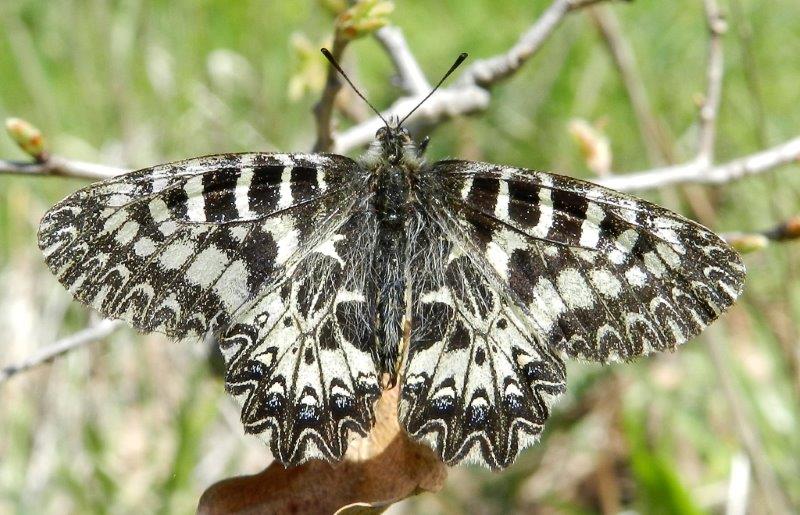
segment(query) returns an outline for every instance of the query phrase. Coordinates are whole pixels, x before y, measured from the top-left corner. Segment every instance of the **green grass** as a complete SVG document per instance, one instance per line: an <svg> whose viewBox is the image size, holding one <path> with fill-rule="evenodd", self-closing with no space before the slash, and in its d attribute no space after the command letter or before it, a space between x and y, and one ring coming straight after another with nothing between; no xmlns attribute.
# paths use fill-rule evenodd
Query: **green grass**
<svg viewBox="0 0 800 515"><path fill-rule="evenodd" d="M790 507L800 508L800 380L792 364L800 337L800 289L797 284L798 247L787 243L746 257L749 277L744 299L716 327L674 354L606 368L572 363L568 393L557 407L542 442L501 475L470 468L454 469L443 493L410 500L405 509L443 513L516 511L590 513L613 507L645 513L723 513L732 457L747 451L732 411L733 401L757 441L761 459ZM286 89L296 63L290 44L291 33L302 32L316 45L330 35L332 17L315 2L17 0L0 3L0 117L21 116L43 129L55 153L78 159L134 167L213 152L249 150L308 150L313 142L312 95L292 103ZM203 349L123 330L107 340L0 386L0 513L191 512L204 488L225 476L256 472L270 461L267 449L254 438L243 436L237 409L207 365ZM495 87L489 111L441 125L432 135L430 157L461 156L592 177L566 127L571 119L604 120L617 171L652 167L618 73L588 16L574 13L517 76ZM798 91L800 80L800 4L794 0L722 0L730 28L725 38L726 71L716 153L722 162L800 134ZM35 241L37 221L46 208L84 183L75 179L0 177L0 365L13 362L86 324L88 316L44 269ZM637 2L614 4L671 153L678 162L692 157L697 127L696 97L705 87L706 32L701 1ZM429 79L438 77L462 50L479 59L506 49L549 2L472 0L430 2L400 1L391 19L403 29ZM648 192L644 195L722 231L762 229L800 211L800 168L796 165L718 188L679 188ZM388 106L400 92L390 83L391 66L376 42L366 38L351 45L345 59L375 105ZM772 493L758 481L751 482L751 513L766 513ZM0 156L25 159L9 138L0 136ZM707 347L712 338L723 355L716 367ZM718 365L730 373L732 390L723 391ZM233 66L231 75L219 67L220 60Z"/></svg>

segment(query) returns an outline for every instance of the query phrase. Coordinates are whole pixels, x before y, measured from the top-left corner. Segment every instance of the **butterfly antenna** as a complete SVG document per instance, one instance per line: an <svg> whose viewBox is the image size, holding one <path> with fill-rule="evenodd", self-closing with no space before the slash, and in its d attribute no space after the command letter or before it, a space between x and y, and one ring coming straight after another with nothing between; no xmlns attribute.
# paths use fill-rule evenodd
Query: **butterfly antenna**
<svg viewBox="0 0 800 515"><path fill-rule="evenodd" d="M468 57L468 53L461 53L449 69L440 80L424 98L398 123L398 129L405 121L412 114L429 98L433 95L443 83L463 62Z"/></svg>
<svg viewBox="0 0 800 515"><path fill-rule="evenodd" d="M330 63L346 81L357 95L368 105L383 122L388 128L389 124L381 114L365 97L356 87L338 63L335 58L327 48L321 48L321 52Z"/></svg>

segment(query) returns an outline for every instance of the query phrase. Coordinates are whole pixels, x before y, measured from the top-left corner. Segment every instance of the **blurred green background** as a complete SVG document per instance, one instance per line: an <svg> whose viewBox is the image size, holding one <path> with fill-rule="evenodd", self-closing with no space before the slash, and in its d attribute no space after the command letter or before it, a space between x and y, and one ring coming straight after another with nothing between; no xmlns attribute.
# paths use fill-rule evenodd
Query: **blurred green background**
<svg viewBox="0 0 800 515"><path fill-rule="evenodd" d="M469 467L453 469L443 493L421 495L391 508L393 513L584 513L629 511L644 513L724 513L732 496L748 484L748 512L769 513L800 508L800 289L797 282L800 247L786 243L746 256L749 278L744 298L715 326L676 353L608 367L573 363L569 367L570 383L541 441L501 475ZM0 2L0 118L20 116L42 128L55 154L129 168L214 152L252 150L309 151L314 139L315 66L297 48L315 49L330 40L334 18L323 2L188 0L17 0ZM0 513L192 513L202 491L220 478L259 471L271 461L266 447L242 432L237 409L208 365L205 350L124 329L102 343L76 351L52 364L0 384ZM568 126L576 117L598 125L610 141L615 171L653 167L618 72L590 15L574 12L521 72L492 90L492 103L485 113L444 123L432 135L429 157L459 156L593 177ZM777 144L800 133L800 3L795 0L720 0L730 28L725 37L726 68L717 149L719 162ZM35 236L38 220L50 205L85 183L76 179L0 176L0 366L15 363L55 340L85 327L92 315L75 303L43 266ZM663 160L679 162L694 156L697 127L697 99L705 88L707 33L701 0L641 1L608 4L634 51L638 68L663 133ZM435 80L461 50L478 59L506 50L548 4L544 1L449 0L434 2L400 0L390 20L401 27L430 80ZM723 232L761 230L800 212L800 166L794 165L720 188L682 187L649 192L643 195ZM369 36L350 44L344 60L375 105L387 106L401 93L391 80L393 69L381 47ZM0 158L26 159L9 138L1 135Z"/></svg>

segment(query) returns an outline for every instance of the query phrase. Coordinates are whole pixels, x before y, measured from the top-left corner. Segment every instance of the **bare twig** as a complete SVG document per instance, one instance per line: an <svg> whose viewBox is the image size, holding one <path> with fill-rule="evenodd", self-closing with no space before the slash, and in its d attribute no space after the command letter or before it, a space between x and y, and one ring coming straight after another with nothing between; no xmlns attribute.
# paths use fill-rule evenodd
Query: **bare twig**
<svg viewBox="0 0 800 515"><path fill-rule="evenodd" d="M0 371L0 383L4 382L15 375L51 361L60 356L85 345L96 342L109 335L122 326L120 321L104 320L97 324L58 341L40 350L20 363L4 367Z"/></svg>
<svg viewBox="0 0 800 515"><path fill-rule="evenodd" d="M430 91L431 87L415 57L408 46L401 30L394 26L386 26L375 32L374 36L381 44L390 58L398 74L400 85L406 94L414 96L423 95Z"/></svg>
<svg viewBox="0 0 800 515"><path fill-rule="evenodd" d="M764 249L772 242L782 243L800 239L800 214L789 218L774 226L766 230L753 232L732 232L722 233L721 235L729 244L742 253L751 252Z"/></svg>
<svg viewBox="0 0 800 515"><path fill-rule="evenodd" d="M695 170L683 169L683 175L697 173L701 178L713 183L763 171L784 163L798 160L800 156L800 137L749 157L737 160L725 165L713 167L717 120L721 99L722 84L724 73L724 59L722 37L727 28L716 0L703 0L709 34L707 73L707 91L700 107L697 155L693 164ZM763 493L763 497L772 512L781 513L786 512L789 504L784 496L777 479L768 463L763 460L764 452L757 430L751 425L740 401L741 397L725 364L716 333L712 333L708 339L711 360L717 370L722 388L731 410L743 445L754 468L756 481ZM753 249L765 246L769 240L779 241L796 238L800 232L797 219L792 219L770 230L757 234L728 236L728 241L746 251L749 244ZM743 502L733 503L728 506L729 511L746 511L746 493ZM651 180L658 176L650 173Z"/></svg>
<svg viewBox="0 0 800 515"><path fill-rule="evenodd" d="M707 90L700 108L699 139L696 159L699 163L708 165L714 161L714 148L716 140L716 125L721 98L721 94L724 71L724 58L722 40L722 36L727 29L726 23L722 15L716 0L704 0L707 23L710 37L709 42L707 72Z"/></svg>
<svg viewBox="0 0 800 515"><path fill-rule="evenodd" d="M342 86L337 70L329 63L326 84L319 102L315 105L313 110L316 121L317 138L313 148L314 152L325 152L330 150L333 145L332 128L332 118L335 98ZM337 33L330 51L336 61L341 61L342 54L349 40L341 37Z"/></svg>
<svg viewBox="0 0 800 515"><path fill-rule="evenodd" d="M800 136L771 148L718 165L712 165L716 118L720 100L722 72L722 57L720 36L724 30L724 24L714 1L708 0L709 26L712 31L709 61L709 86L704 105L701 109L701 140L699 144L698 157L690 162L628 174L598 179L597 183L622 191L639 191L680 183L722 184L749 175L755 175L798 160L800 156ZM496 57L476 62L464 72L454 86L440 90L412 117L415 124L434 125L455 116L477 112L486 109L491 101L486 87L518 70L524 62L539 49L544 41L570 11L597 3L603 0L556 0L508 52ZM375 131L383 125L379 118L374 117L335 136L333 148L335 152L344 153L373 141ZM421 99L421 95L399 98L384 114L384 118L403 115Z"/></svg>
<svg viewBox="0 0 800 515"><path fill-rule="evenodd" d="M539 50L544 42L553 32L569 12L607 0L555 0L529 29L524 33L513 47L503 54L490 58L477 61L465 69L452 87L439 89L410 119L408 125L434 125L456 116L469 114L484 110L488 107L490 98L487 88L518 71L525 62ZM333 152L344 153L371 142L377 129L384 124L378 117L374 117L333 137ZM382 113L384 118L405 116L423 97L423 92L398 99L391 107Z"/></svg>
<svg viewBox="0 0 800 515"><path fill-rule="evenodd" d="M456 83L460 85L476 85L486 88L512 75L520 69L522 65L536 53L547 39L560 24L569 12L598 3L605 0L555 0L542 14L539 18L519 39L509 50L500 55L476 61L464 71Z"/></svg>
<svg viewBox="0 0 800 515"><path fill-rule="evenodd" d="M593 179L596 183L620 191L643 191L676 184L693 183L718 185L769 171L780 166L800 161L800 136L773 147L716 166L706 166L695 161L678 165L656 168L625 174L615 173L607 177ZM122 174L128 170L102 165L68 160L54 156L46 163L20 163L0 160L0 173L23 174L39 174L101 180ZM470 88L465 91L451 88L438 92L420 108L419 117L432 123L456 114L469 107L476 109L489 101L489 93L479 88ZM374 124L369 121L344 132L338 139L334 151L341 153L373 140L375 131L383 125L378 119ZM416 104L417 98L408 97L397 102L386 114L401 113Z"/></svg>
<svg viewBox="0 0 800 515"><path fill-rule="evenodd" d="M110 178L126 172L128 170L94 163L69 160L56 156L49 156L45 162L20 162L4 160L0 160L0 174L41 175L53 175L86 179L101 180Z"/></svg>
<svg viewBox="0 0 800 515"><path fill-rule="evenodd" d="M434 125L453 117L485 110L490 102L490 94L485 87L513 73L535 52L569 12L604 0L555 0L536 22L523 35L514 47L503 55L475 63L466 70L454 86L437 91L414 115L411 124ZM597 179L596 183L622 191L640 191L678 183L722 184L749 175L758 174L800 159L800 136L768 149L718 165L712 165L713 152L705 151L704 158L677 165L651 169L639 172ZM333 137L330 128L334 97L340 86L335 70L331 66L326 88L316 109L318 137L315 148L343 153L369 143L383 123L379 118L373 117ZM378 37L390 55L405 83L412 84L421 93L400 98L383 113L384 118L403 116L420 101L427 89L422 83L424 78L401 33L394 28L386 27L378 31ZM713 148L714 128L719 101L721 73L721 52L719 36L725 28L714 0L706 0L712 39L709 63L709 92L706 97L705 107L701 110L703 141L711 140L711 147L702 142L700 148ZM44 173L96 179L118 176L123 170L94 164L69 161L53 156L44 164L25 164L0 161L0 173ZM340 57L347 40L338 37L331 50L335 57Z"/></svg>
<svg viewBox="0 0 800 515"><path fill-rule="evenodd" d="M438 124L455 116L463 115L485 110L490 102L490 95L488 91L482 88L473 86L453 87L439 90L415 112L405 126L422 124L429 125ZM335 136L333 151L339 153L344 153L369 143L374 139L376 130L384 124L378 117L373 117L368 120L350 128ZM384 118L404 116L423 99L424 95L399 98L388 110L381 112Z"/></svg>
<svg viewBox="0 0 800 515"><path fill-rule="evenodd" d="M642 139L651 164L664 164L672 162L672 149L666 137L662 126L653 111L645 88L637 68L634 51L622 30L618 19L611 9L601 4L587 9L588 14L599 30L605 44L618 71L633 110Z"/></svg>
<svg viewBox="0 0 800 515"><path fill-rule="evenodd" d="M641 191L679 183L722 184L748 176L762 173L783 165L800 161L800 137L796 137L774 147L718 165L709 165L693 161L683 164L653 169L645 171L608 177L595 180L598 184L621 191Z"/></svg>

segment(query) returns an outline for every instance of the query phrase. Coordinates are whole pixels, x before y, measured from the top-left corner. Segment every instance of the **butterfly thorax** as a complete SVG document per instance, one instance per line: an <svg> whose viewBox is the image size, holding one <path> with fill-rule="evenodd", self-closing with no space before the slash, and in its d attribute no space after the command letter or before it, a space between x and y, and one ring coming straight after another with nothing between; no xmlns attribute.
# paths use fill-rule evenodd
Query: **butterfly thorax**
<svg viewBox="0 0 800 515"><path fill-rule="evenodd" d="M406 259L408 246L407 227L413 207L413 182L421 164L415 144L405 130L385 127L377 132L376 142L362 160L362 164L371 175L371 201L370 208L375 217L377 228L377 239L372 261L372 281L367 295L373 299L375 327L373 355L382 373L389 374L392 383L396 378L403 319L406 309Z"/></svg>

